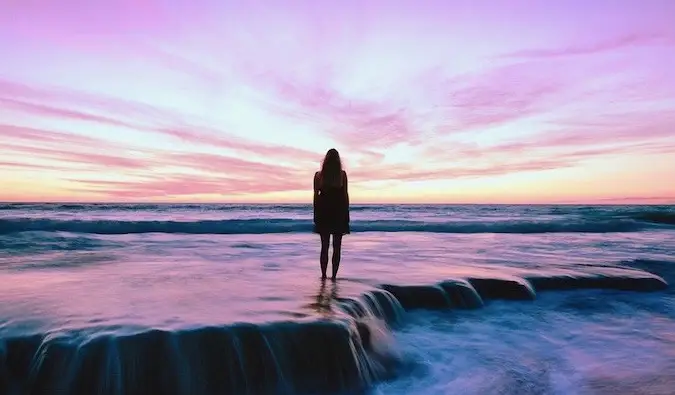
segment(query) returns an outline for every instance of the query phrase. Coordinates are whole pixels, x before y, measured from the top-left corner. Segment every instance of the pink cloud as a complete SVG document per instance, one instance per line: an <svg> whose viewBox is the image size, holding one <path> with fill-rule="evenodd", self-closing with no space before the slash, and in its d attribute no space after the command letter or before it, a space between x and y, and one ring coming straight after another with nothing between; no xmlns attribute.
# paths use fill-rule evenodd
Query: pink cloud
<svg viewBox="0 0 675 395"><path fill-rule="evenodd" d="M304 122L312 122L327 130L334 139L350 148L362 146L364 142L368 142L368 148L385 148L401 142L409 142L417 140L418 132L412 123L412 117L405 108L389 103L348 96L332 88L329 80L313 83L307 83L271 72L261 72L252 76L253 84L264 91L271 92L279 100L272 103L267 103L270 110Z"/></svg>
<svg viewBox="0 0 675 395"><path fill-rule="evenodd" d="M501 65L486 70L448 78L441 73L433 72L422 73L419 80L407 82L408 89L426 97L426 102L404 107L391 100L368 100L343 94L336 88L328 73L323 80L308 82L271 72L251 73L249 78L254 86L275 96L277 100L265 103L270 110L302 122L310 122L327 131L336 140L351 150L376 149L388 148L397 144L419 145L424 144L421 136L425 119L423 114L433 111L445 123L434 126L437 133L460 132L493 126L554 111L568 100L575 87L583 85L593 74L592 70L573 70L557 68L540 62L522 62L517 64ZM392 86L392 91L399 89Z"/></svg>
<svg viewBox="0 0 675 395"><path fill-rule="evenodd" d="M447 120L436 128L441 134L462 133L471 130L481 131L489 127L502 126L516 121L552 118L555 123L571 121L582 117L592 119L606 121L607 114L619 113L630 107L630 111L646 113L652 111L645 107L651 102L655 108L663 107L665 100L672 100L675 96L672 72L665 71L675 58L663 59L656 65L651 64L643 73L636 73L633 61L627 59L595 61L561 59L553 58L498 65L479 71L444 79L438 72L425 74L420 83L425 89L438 117ZM637 127L651 116L643 114L633 118L637 123L629 127ZM545 123L539 122L543 130L549 128Z"/></svg>
<svg viewBox="0 0 675 395"><path fill-rule="evenodd" d="M541 131L535 135L525 137L521 140L485 145L457 143L440 146L430 146L425 149L423 154L427 162L441 164L450 158L454 161L481 160L489 160L493 157L510 155L516 158L530 157L535 158L542 155L553 155L557 158L564 157L577 163L581 161L606 155L647 153L658 154L675 152L675 134L672 129L675 114L659 112L652 113L618 114L610 116L606 114L600 114L587 120L582 118L575 121L562 121L557 125Z"/></svg>
<svg viewBox="0 0 675 395"><path fill-rule="evenodd" d="M675 40L671 37L662 34L650 33L634 33L593 43L587 43L570 46L564 48L523 50L505 54L501 57L512 58L554 58L576 56L590 55L632 47L645 46L656 44L662 44L671 45L675 44Z"/></svg>
<svg viewBox="0 0 675 395"><path fill-rule="evenodd" d="M517 172L555 169L578 165L588 159L609 155L643 152L663 153L673 149L670 145L651 144L645 131L645 126L654 138L664 137L666 123L661 118L655 126L644 124L644 113L626 123L617 122L601 130L581 130L577 128L555 131L546 124L540 136L523 138L486 146L448 141L443 144L435 143L433 136L429 142L421 140L421 130L415 128L415 107L409 111L398 110L392 103L354 100L331 88L331 82L308 84L271 74L264 74L257 83L275 93L287 103L293 103L289 107L279 104L280 111L303 121L315 121L335 134L335 138L346 145L349 153L360 154L367 150L373 155L371 161L365 160L351 170L352 181L359 182L375 179L396 179L402 181L492 176ZM497 66L486 70L448 79L439 74L428 74L420 85L428 88L429 98L435 105L441 119L448 119L447 124L436 132L464 132L504 124L529 117L567 115L564 111L571 100L584 100L583 85L602 75L600 69L579 67L571 69L553 63L536 61ZM381 151L397 143L426 148L423 162L390 166L381 164ZM596 110L595 121L601 120L604 113ZM512 160L503 160L503 155L515 155ZM467 162L459 166L448 165L457 161ZM429 164L438 168L428 171ZM633 152L626 144L633 144ZM493 164L484 166L481 161ZM621 70L611 70L618 74Z"/></svg>
<svg viewBox="0 0 675 395"><path fill-rule="evenodd" d="M244 193L292 190L298 187L307 188L311 174L284 166L267 164L225 156L199 153L176 153L157 151L145 152L145 159L130 155L130 147L87 136L8 124L0 126L0 133L9 142L2 147L5 152L18 153L40 160L55 161L52 169L73 170L123 170L150 175L156 167L179 167L204 173L198 176L171 176L167 179L139 182L103 183L94 185L90 182L83 182L83 191L102 193L118 198L148 198L156 196L185 195L208 193L221 193L240 194ZM59 89L38 89L20 84L4 83L2 92L22 99L0 97L4 101L40 117L47 115L70 120L83 120L112 125L123 125L144 131L143 125L128 124L114 117L126 110L133 118L154 118L154 108L129 102ZM163 120L170 126L156 126L144 128L159 135L206 146L225 148L266 158L286 159L298 163L302 161L316 163L320 160L321 154L292 147L282 147L249 141L220 133L216 129L200 127L192 128L183 127L184 122L171 124L177 118L170 116ZM2 167L9 168L40 169L44 166L29 163L7 162ZM79 110L72 110L66 107L103 109L114 116L93 115ZM36 104L27 100L49 101L49 104ZM213 179L213 174L226 174L230 176Z"/></svg>
<svg viewBox="0 0 675 395"><path fill-rule="evenodd" d="M628 144L616 146L601 146L584 148L569 146L567 150L552 153L545 150L560 147L554 144L546 146L539 143L508 144L501 145L479 149L471 153L465 153L466 157L456 157L449 159L451 152L446 150L442 153L438 152L436 158L431 154L427 156L424 165L420 167L408 165L381 165L355 169L350 172L350 180L355 183L366 183L373 180L390 180L398 182L478 178L535 171L544 171L576 166L587 160L608 155L629 155L637 152L659 154L675 152L675 138L669 144L657 143L645 143L637 145ZM472 161L469 159L479 157L484 161L458 165L452 163ZM480 164L486 161L490 164Z"/></svg>
<svg viewBox="0 0 675 395"><path fill-rule="evenodd" d="M501 65L484 70L447 78L437 74L427 74L419 84L425 88L435 111L447 120L439 131L445 133L454 133L500 125L510 122L555 111L567 100L574 87L585 82L589 72L580 73L570 70L557 69L550 64L535 62L521 62L515 64Z"/></svg>
<svg viewBox="0 0 675 395"><path fill-rule="evenodd" d="M216 129L200 126L184 126L189 124L182 115L158 107L121 99L61 89L38 88L0 80L0 103L5 103L36 117L52 116L63 119L79 121L87 121L114 126L122 126L138 131L152 132L191 143L234 150L269 157L309 161L317 161L321 154L292 147L278 146L243 139ZM38 138L38 132L33 130L31 138ZM49 104L39 104L32 101L47 102ZM99 115L99 111L111 115ZM193 119L197 122L203 120Z"/></svg>
<svg viewBox="0 0 675 395"><path fill-rule="evenodd" d="M144 169L148 170L153 167L162 164L154 159L131 157L129 147L98 138L75 134L41 129L0 124L0 135L7 141L0 148L0 152L4 151L9 153L27 155L32 158L60 162L64 168L71 169L75 166L91 169L102 169L107 168L137 170ZM134 150L139 153L149 154L138 150Z"/></svg>
<svg viewBox="0 0 675 395"><path fill-rule="evenodd" d="M131 42L124 47L128 51L136 55L159 65L162 69L169 70L176 72L200 82L206 84L205 88L208 90L216 88L224 88L226 81L226 74L223 69L218 69L210 65L205 62L183 54L178 51L162 48L158 45L154 45L140 42Z"/></svg>
<svg viewBox="0 0 675 395"><path fill-rule="evenodd" d="M32 163L23 162L19 161L0 161L0 169L4 169L23 170L27 169L44 171L44 170L67 169L64 167L56 167L52 165L44 165Z"/></svg>
<svg viewBox="0 0 675 395"><path fill-rule="evenodd" d="M255 155L297 161L317 162L322 154L292 147L278 146L248 140L228 134L214 128L190 126L183 116L157 107L131 101L80 92L54 88L37 89L27 85L0 80L0 103L5 103L36 117L52 116L61 119L79 121L88 121L111 126L122 126L138 131L157 133L164 136L196 144L233 150ZM10 125L3 125L0 132L13 139L22 138L41 140L52 140L58 137L65 144L69 143L78 145L94 143L93 139L88 139L66 141L67 135ZM47 102L49 104L39 104L32 101ZM196 123L203 120L193 119ZM103 113L111 115L99 115Z"/></svg>
<svg viewBox="0 0 675 395"><path fill-rule="evenodd" d="M561 158L528 159L515 159L486 165L462 166L446 165L431 169L418 169L404 165L380 166L367 169L358 169L350 172L350 180L356 183L362 182L366 183L373 180L394 180L399 182L439 180L470 178L477 178L491 176L496 176L519 172L551 170L572 166L576 163L565 156Z"/></svg>
<svg viewBox="0 0 675 395"><path fill-rule="evenodd" d="M284 166L268 164L220 155L189 153L164 153L154 158L160 163L193 171L203 172L200 174L172 174L164 176L147 173L142 179L133 181L83 180L71 179L80 185L74 191L105 194L108 198L121 199L149 199L204 194L245 195L310 189L312 173Z"/></svg>
<svg viewBox="0 0 675 395"><path fill-rule="evenodd" d="M57 107L48 105L33 103L20 100L0 97L0 105L6 106L7 109L12 108L16 109L36 117L53 117L63 119L68 119L72 120L93 122L130 128L134 128L138 126L115 118L92 114L85 112Z"/></svg>
<svg viewBox="0 0 675 395"><path fill-rule="evenodd" d="M618 114L602 113L586 118L579 117L575 120L562 120L557 122L557 127L553 130L544 131L526 141L516 142L503 145L498 149L524 155L528 150L543 149L570 150L586 150L591 153L595 148L600 153L615 150L636 153L644 152L657 153L675 152L675 135L672 126L675 121L675 113L658 111L638 111L640 112Z"/></svg>
<svg viewBox="0 0 675 395"><path fill-rule="evenodd" d="M178 176L159 180L125 181L117 181L77 180L80 185L77 189L81 191L102 193L109 197L118 198L149 198L186 195L220 193L220 191L228 191L227 184L227 180L209 179L195 179L194 177Z"/></svg>
<svg viewBox="0 0 675 395"><path fill-rule="evenodd" d="M114 143L91 137L68 133L51 131L34 128L0 124L0 136L5 140L0 148L0 152L16 155L20 153L23 157L21 162L4 162L2 166L6 168L43 169L70 171L74 170L111 168L132 169L146 168L150 165L142 160L131 158L125 156L124 148ZM30 162L47 160L51 164L47 165Z"/></svg>
<svg viewBox="0 0 675 395"><path fill-rule="evenodd" d="M90 152L83 152L78 150L68 149L48 148L32 146L26 146L18 144L4 144L2 148L15 154L18 153L29 155L34 158L62 161L71 164L80 164L88 167L100 169L108 168L127 169L148 169L152 167L155 162L144 159L137 159L120 155L106 154L97 152L96 147L83 147L81 148L90 150Z"/></svg>
<svg viewBox="0 0 675 395"><path fill-rule="evenodd" d="M92 121L109 124L116 126L125 126L133 128L140 128L169 123L177 123L182 121L183 116L174 111L157 106L127 99L122 99L112 96L54 86L37 86L0 79L0 100L16 106L26 111L30 111L36 115L60 116L68 119Z"/></svg>
<svg viewBox="0 0 675 395"><path fill-rule="evenodd" d="M12 125L0 124L0 135L8 142L11 140L23 140L34 143L50 143L71 146L96 146L109 148L112 143L106 142L97 138L69 133L59 132L27 127Z"/></svg>
<svg viewBox="0 0 675 395"><path fill-rule="evenodd" d="M177 127L157 128L157 132L167 136L191 143L227 149L271 158L292 159L296 161L315 161L320 158L320 154L306 150L285 146L277 146L259 142L247 141L241 138L221 133L217 130L209 130L202 127Z"/></svg>
<svg viewBox="0 0 675 395"><path fill-rule="evenodd" d="M387 165L375 165L357 169L351 172L351 179L357 182L366 181L370 179L389 179L403 181L493 176L519 172L547 170L580 165L587 160L608 156L624 155L628 157L635 154L652 155L675 153L675 135L672 128L675 119L671 113L658 112L650 114L641 113L617 115L610 117L604 114L596 116L594 122L585 125L582 118L577 125L570 123L555 130L545 130L533 136L526 137L521 140L485 145L466 143L453 143L424 147L421 156L425 160L417 164Z"/></svg>
<svg viewBox="0 0 675 395"><path fill-rule="evenodd" d="M236 177L264 178L265 179L283 179L291 177L296 177L300 174L298 170L279 165L275 165L263 163L231 157L211 154L196 153L165 154L162 157L164 161L173 165L214 173L225 173L232 174Z"/></svg>
<svg viewBox="0 0 675 395"><path fill-rule="evenodd" d="M307 190L311 180L304 183L298 179L287 180L258 178L238 179L225 176L202 177L198 178L182 175L174 175L169 177L132 181L77 181L81 186L76 188L77 191L102 193L111 198L118 199L150 199L204 194L235 195L250 195L274 192L284 192L296 190Z"/></svg>

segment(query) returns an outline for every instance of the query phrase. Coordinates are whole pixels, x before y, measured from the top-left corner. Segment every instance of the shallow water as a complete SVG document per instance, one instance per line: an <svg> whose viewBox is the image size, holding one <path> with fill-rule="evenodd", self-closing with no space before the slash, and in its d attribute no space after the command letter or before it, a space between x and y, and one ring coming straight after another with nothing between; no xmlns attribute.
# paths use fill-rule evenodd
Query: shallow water
<svg viewBox="0 0 675 395"><path fill-rule="evenodd" d="M8 205L0 207L0 336L6 338L48 333L52 336L83 333L90 339L100 333L120 335L149 328L176 331L228 325L236 322L257 323L349 318L341 302L358 297L381 284L432 285L448 279L479 278L522 278L596 274L675 281L675 209L668 207L481 206L356 206L352 214L352 234L345 237L339 280L334 284L319 281L317 236L309 233L311 213L309 206L174 206ZM380 394L424 393L429 394L534 394L673 393L675 357L675 294L669 289L651 293L609 290L538 291L535 301L486 300L486 307L476 310L408 311L401 323L383 331L374 343L404 362L393 375L366 382L368 390Z"/></svg>
<svg viewBox="0 0 675 395"><path fill-rule="evenodd" d="M415 313L405 326L395 333L396 345L410 358L419 364L410 374L377 387L376 394L399 394L410 393L443 394L458 392L467 394L672 394L675 388L675 346L675 299L671 297L645 297L636 303L635 296L608 291L577 291L560 295L544 294L535 302L493 302L489 308L470 312L453 312Z"/></svg>

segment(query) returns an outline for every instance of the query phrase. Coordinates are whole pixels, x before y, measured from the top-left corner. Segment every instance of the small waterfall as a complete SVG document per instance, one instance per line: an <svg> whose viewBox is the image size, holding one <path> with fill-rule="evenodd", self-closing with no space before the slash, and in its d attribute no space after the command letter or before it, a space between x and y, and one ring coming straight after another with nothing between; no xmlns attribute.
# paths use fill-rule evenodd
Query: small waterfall
<svg viewBox="0 0 675 395"><path fill-rule="evenodd" d="M224 327L212 327L173 332L153 330L127 335L103 335L83 340L65 337L23 338L4 339L0 367L3 386L0 393L7 394L51 395L60 393L72 395L143 395L148 394L167 395L266 394L329 393L364 389L381 376L380 366L372 362L358 327L337 321L328 321L275 323L266 325L240 324Z"/></svg>
<svg viewBox="0 0 675 395"><path fill-rule="evenodd" d="M536 300L536 295L535 290L526 280L517 278L502 278L498 279L488 278L471 278L468 281L483 299L522 300Z"/></svg>
<svg viewBox="0 0 675 395"><path fill-rule="evenodd" d="M448 280L440 283L439 285L446 293L451 301L453 308L466 309L474 309L484 307L484 302L482 298L473 286L472 284L465 280Z"/></svg>
<svg viewBox="0 0 675 395"><path fill-rule="evenodd" d="M668 286L667 282L661 277L651 274L647 276L639 274L645 274L633 270L619 269L615 275L601 275L603 274L584 276L567 275L545 276L535 276L527 277L527 281L538 291L557 291L581 289L609 289L625 291L649 292L665 290Z"/></svg>
<svg viewBox="0 0 675 395"><path fill-rule="evenodd" d="M358 299L344 299L340 301L340 307L349 315L356 319L370 319L381 320L390 325L395 325L401 322L405 313L404 308L398 299L388 291L383 289L375 289L365 293Z"/></svg>
<svg viewBox="0 0 675 395"><path fill-rule="evenodd" d="M439 309L448 308L452 306L451 300L443 289L439 285L424 286L420 285L410 286L400 286L385 284L380 287L390 292L401 304L407 310L423 308Z"/></svg>

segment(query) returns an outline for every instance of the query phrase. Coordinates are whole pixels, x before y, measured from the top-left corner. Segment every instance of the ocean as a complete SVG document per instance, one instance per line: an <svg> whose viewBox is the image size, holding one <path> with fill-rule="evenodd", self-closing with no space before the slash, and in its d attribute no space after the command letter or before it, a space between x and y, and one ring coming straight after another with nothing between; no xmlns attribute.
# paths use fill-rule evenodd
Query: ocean
<svg viewBox="0 0 675 395"><path fill-rule="evenodd" d="M121 204L0 204L0 394L149 395L283 394L675 394L675 206L467 205L351 205L352 233L345 236L338 281L320 281L318 236L312 233L311 205Z"/></svg>

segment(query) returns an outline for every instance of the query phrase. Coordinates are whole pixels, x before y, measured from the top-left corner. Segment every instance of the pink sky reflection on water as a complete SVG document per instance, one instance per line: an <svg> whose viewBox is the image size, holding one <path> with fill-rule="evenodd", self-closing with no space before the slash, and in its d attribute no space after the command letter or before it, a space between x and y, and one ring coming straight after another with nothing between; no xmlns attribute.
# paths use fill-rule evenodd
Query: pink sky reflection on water
<svg viewBox="0 0 675 395"><path fill-rule="evenodd" d="M334 285L320 282L316 248L309 244L310 235L181 236L181 244L167 237L143 236L104 236L108 240L118 244L87 251L9 256L2 256L0 316L9 318L8 325L33 328L37 330L61 330L97 327L153 327L173 329L206 325L224 325L235 322L263 322L342 316L339 310L328 311L327 304L336 299L357 297L378 284L431 285L447 279L469 277L502 278L512 276L616 272L624 275L626 269L602 267L649 252L638 236L625 235L612 250L597 248L597 243L603 236L569 236L514 235L498 237L432 234L423 239L412 234L391 235L374 233L359 235L350 240L343 257L339 281ZM568 254L574 248L574 257Z"/></svg>

